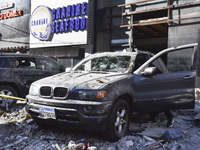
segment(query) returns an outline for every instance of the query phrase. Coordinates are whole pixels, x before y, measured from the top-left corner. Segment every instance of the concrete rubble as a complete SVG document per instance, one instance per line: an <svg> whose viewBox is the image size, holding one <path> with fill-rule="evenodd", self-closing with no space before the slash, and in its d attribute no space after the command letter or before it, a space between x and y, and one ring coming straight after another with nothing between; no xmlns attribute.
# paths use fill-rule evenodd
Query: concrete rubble
<svg viewBox="0 0 200 150"><path fill-rule="evenodd" d="M155 123L149 122L145 119L140 122L133 119L130 125L129 131L128 135L124 137L117 142L110 142L106 141L101 133L97 132L92 132L73 129L73 130L62 127L49 126L39 126L36 122L32 120L30 115L25 111L25 108L16 109L9 112L1 112L0 123L0 150L14 150L12 149L19 150L148 150L152 149L157 150L164 150L199 149L200 145L200 126L195 122L199 121L194 117L200 113L200 104L197 100L195 110L189 110L173 111L175 119L174 127L170 128L165 128L166 122L165 114L161 113L157 116Z"/></svg>

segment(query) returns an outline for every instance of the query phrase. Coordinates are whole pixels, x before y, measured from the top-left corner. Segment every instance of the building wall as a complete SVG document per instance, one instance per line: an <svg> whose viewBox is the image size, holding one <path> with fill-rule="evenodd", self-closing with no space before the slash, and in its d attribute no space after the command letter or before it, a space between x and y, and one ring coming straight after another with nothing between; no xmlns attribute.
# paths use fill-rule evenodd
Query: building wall
<svg viewBox="0 0 200 150"><path fill-rule="evenodd" d="M154 37L150 38L132 39L135 41L133 46L139 49L146 50L154 52L157 52L168 47L176 46L185 44L194 43L198 41L198 33L200 29L200 8L198 4L197 6L193 7L182 8L176 9L171 9L170 14L170 19L187 18L193 17L196 19L183 20L179 21L175 21L171 24L165 25L168 29L168 33L166 36L157 38ZM116 1L112 0L108 1L97 0L97 12L98 12L96 16L98 20L96 22L97 27L95 32L96 36L96 45L95 47L97 52L102 51L113 51L111 45L125 45L129 44L129 42L134 33L135 32L131 33L129 27L125 28L120 28L121 22L121 18L115 17L111 23L111 19L105 16L109 16L109 10L104 8L115 6L123 4L138 2L142 0L120 0ZM139 11L154 8L159 8L167 5L167 0L157 0L155 1L147 2L135 5L132 10ZM198 2L197 0L170 0L170 5L186 4ZM134 15L134 18L140 20L144 19L145 16L151 18L151 14L147 13L143 14ZM130 17L124 17L124 24L130 24ZM119 9L115 9L111 14L121 14L121 8ZM126 6L124 11L129 11L130 7ZM168 16L166 8L164 17ZM115 28L109 29L110 26L115 26ZM102 22L101 26L99 27L100 22ZM123 47L120 48L123 49Z"/></svg>
<svg viewBox="0 0 200 150"><path fill-rule="evenodd" d="M30 1L32 0L15 0L9 1L5 0L1 0L0 2L0 6L3 7L9 4L9 5L13 3L14 4L12 8L7 8L0 10L0 14L2 15L9 12L9 11L22 10L22 16L15 17L6 19L1 18L0 23L0 38L1 36L0 44L0 48L5 48L10 47L8 48L15 47L22 47L29 46L29 26L30 8Z"/></svg>
<svg viewBox="0 0 200 150"><path fill-rule="evenodd" d="M121 17L110 18L111 15L119 15L121 14L121 10L120 8L116 8L110 9L111 7L126 3L125 2L125 0L111 0L107 1L97 0L96 6L95 25L95 31L94 31L96 35L95 38L95 51L98 52L108 51L112 51L111 47L111 43L117 41L122 42L123 45L123 40L128 41L129 35L128 37L127 29L120 29L119 27L121 24ZM116 28L110 28L114 26Z"/></svg>
<svg viewBox="0 0 200 150"><path fill-rule="evenodd" d="M168 47L170 47L177 46L187 44L194 43L198 42L198 33L200 30L200 17L199 19L200 13L200 9L199 5L197 6L188 8L184 8L173 10L172 9L171 15L172 19L185 18L196 18L194 19L186 20L176 21L171 25L169 27L169 35L168 40L169 38ZM174 0L173 2L174 6L176 4L180 4L193 2L197 2L199 1L191 0Z"/></svg>

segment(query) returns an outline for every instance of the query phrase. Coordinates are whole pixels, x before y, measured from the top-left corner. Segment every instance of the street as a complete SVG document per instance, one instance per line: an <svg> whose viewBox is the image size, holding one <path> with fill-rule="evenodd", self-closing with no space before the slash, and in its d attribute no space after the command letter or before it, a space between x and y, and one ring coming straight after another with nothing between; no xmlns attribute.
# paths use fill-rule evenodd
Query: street
<svg viewBox="0 0 200 150"><path fill-rule="evenodd" d="M199 149L200 143L200 124L199 120L194 120L195 116L200 112L200 102L196 100L196 106L194 110L187 110L173 111L175 122L174 126L171 128L166 128L166 119L164 114L160 113L157 117L155 123L149 122L146 114L141 114L134 116L130 125L128 134L117 142L112 143L105 140L103 134L99 132L86 131L75 129L68 129L65 127L50 126L48 125L38 126L30 117L23 108L25 106L19 106L9 112L1 114L0 123L0 149L13 150L13 149L22 150L52 150L56 149L61 150L71 149L106 150L122 150L120 149L128 150L132 149L137 150L146 150L151 148L158 150L194 150Z"/></svg>

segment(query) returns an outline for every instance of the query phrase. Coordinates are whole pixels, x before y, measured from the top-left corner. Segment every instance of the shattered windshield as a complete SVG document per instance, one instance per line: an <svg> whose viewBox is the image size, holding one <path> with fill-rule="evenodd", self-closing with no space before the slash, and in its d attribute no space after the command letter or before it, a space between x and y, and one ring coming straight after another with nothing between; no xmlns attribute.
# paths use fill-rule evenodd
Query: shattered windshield
<svg viewBox="0 0 200 150"><path fill-rule="evenodd" d="M77 67L76 67L75 71L94 71L113 72L123 72L123 73L127 71L128 70L131 59L131 56L102 56L104 57L99 57L88 60L84 62Z"/></svg>

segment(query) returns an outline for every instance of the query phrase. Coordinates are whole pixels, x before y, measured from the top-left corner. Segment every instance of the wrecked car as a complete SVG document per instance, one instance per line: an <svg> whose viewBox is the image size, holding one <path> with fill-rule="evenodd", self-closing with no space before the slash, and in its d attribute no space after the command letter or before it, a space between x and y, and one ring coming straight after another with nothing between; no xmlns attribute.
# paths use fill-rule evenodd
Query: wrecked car
<svg viewBox="0 0 200 150"><path fill-rule="evenodd" d="M39 79L56 74L62 72L66 71L65 70L64 66L63 66L52 59L51 59L47 57L39 56L27 54L5 53L1 53L0 56L0 94L8 96L25 97L28 93L31 83ZM3 109L8 109L13 106L16 102L16 100L9 98L4 97L0 97L0 108Z"/></svg>
<svg viewBox="0 0 200 150"><path fill-rule="evenodd" d="M40 123L45 123L65 125L68 127L78 127L90 130L105 130L106 138L111 141L116 141L125 135L127 131L132 113L134 112L149 111L162 111L180 109L189 109L194 108L194 92L195 74L196 48L197 44L191 44L189 45L166 49L153 56L151 53L141 51L133 52L107 52L94 54L84 59L70 70L72 71L59 74L39 80L33 83L30 88L29 93L26 98L27 100L27 109L33 119Z"/></svg>

